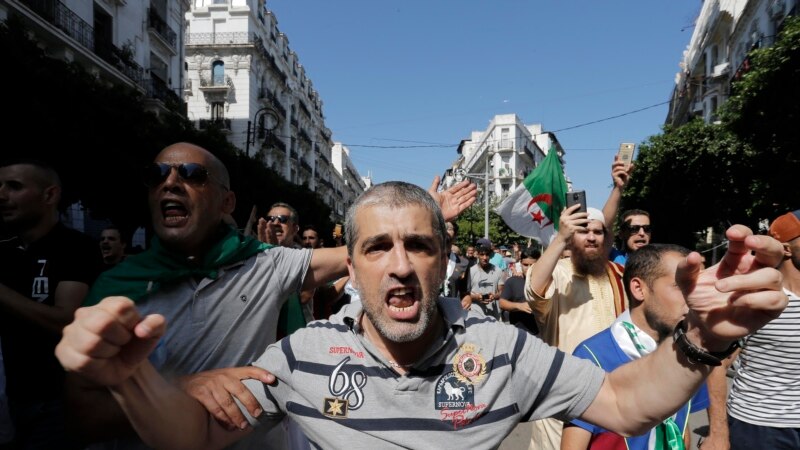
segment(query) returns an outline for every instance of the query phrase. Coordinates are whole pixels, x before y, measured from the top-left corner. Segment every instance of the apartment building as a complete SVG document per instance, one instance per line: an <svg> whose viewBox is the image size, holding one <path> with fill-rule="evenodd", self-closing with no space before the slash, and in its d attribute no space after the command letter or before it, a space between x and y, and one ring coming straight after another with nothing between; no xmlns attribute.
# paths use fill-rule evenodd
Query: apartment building
<svg viewBox="0 0 800 450"><path fill-rule="evenodd" d="M674 88L666 123L675 126L684 124L698 115L707 123L717 122L717 109L729 98L731 91L731 82L742 76L749 68L748 53L755 49L772 45L786 18L797 13L797 0L705 0L695 24L694 31L680 63L681 71L676 74Z"/></svg>
<svg viewBox="0 0 800 450"><path fill-rule="evenodd" d="M171 110L183 112L181 93L184 73L183 18L189 6L188 0L146 0L138 1L116 0L0 0L0 22L12 16L21 19L34 35L42 48L51 56L79 64L99 79L114 85L122 85L137 89L147 97L147 108L158 114Z"/></svg>
<svg viewBox="0 0 800 450"><path fill-rule="evenodd" d="M457 150L459 156L447 170L442 178L444 186L448 187L468 177L477 183L481 191L488 190L490 202L499 202L520 185L528 174L543 160L551 146L555 148L563 162L564 150L553 133L544 131L541 124L525 125L516 114L494 115L485 131L472 131L469 139L462 140ZM488 181L488 189L484 188Z"/></svg>
<svg viewBox="0 0 800 450"><path fill-rule="evenodd" d="M186 52L187 84L184 92L189 117L199 128L218 127L226 133L231 143L251 155L255 156L292 183L306 185L332 207L334 220L341 220L347 207L365 189L347 151L338 150L335 158L331 131L326 127L322 100L295 52L290 48L288 36L278 29L278 20L263 0L193 0L187 15ZM334 163L336 157L343 161Z"/></svg>

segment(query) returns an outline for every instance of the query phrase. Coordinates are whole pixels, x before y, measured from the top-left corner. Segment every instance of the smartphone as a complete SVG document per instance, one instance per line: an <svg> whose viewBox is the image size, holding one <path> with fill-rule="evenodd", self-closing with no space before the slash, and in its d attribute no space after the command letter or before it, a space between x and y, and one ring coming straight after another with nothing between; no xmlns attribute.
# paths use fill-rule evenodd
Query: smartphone
<svg viewBox="0 0 800 450"><path fill-rule="evenodd" d="M576 204L581 204L580 208L575 212L587 212L586 193L583 189L579 191L566 192L566 207L568 208Z"/></svg>
<svg viewBox="0 0 800 450"><path fill-rule="evenodd" d="M618 152L618 160L623 162L626 168L632 163L634 151L636 145L632 143L621 143Z"/></svg>

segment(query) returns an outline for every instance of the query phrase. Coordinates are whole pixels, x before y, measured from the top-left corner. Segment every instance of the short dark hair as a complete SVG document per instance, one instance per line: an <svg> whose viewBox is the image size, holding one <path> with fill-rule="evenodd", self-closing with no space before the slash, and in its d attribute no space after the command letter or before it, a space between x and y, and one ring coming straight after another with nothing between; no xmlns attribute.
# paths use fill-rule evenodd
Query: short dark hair
<svg viewBox="0 0 800 450"><path fill-rule="evenodd" d="M439 248L442 254L446 254L447 234L445 228L445 222L438 204L429 193L417 185L400 181L389 181L374 185L361 194L349 208L346 215L345 230L344 234L349 256L353 256L358 234L358 225L354 220L361 207L370 207L378 205L393 208L402 208L410 206L419 206L426 210L430 217L432 230L438 240Z"/></svg>
<svg viewBox="0 0 800 450"><path fill-rule="evenodd" d="M476 248L476 252L479 254L488 254L490 255L494 253L494 250L489 246L485 245L481 245Z"/></svg>
<svg viewBox="0 0 800 450"><path fill-rule="evenodd" d="M645 216L649 218L650 214L646 211L639 209L630 209L623 212L621 218L621 222L623 223L627 221L631 216L640 215Z"/></svg>
<svg viewBox="0 0 800 450"><path fill-rule="evenodd" d="M447 221L446 224L450 223L453 227L454 235L458 236L459 227L456 221Z"/></svg>
<svg viewBox="0 0 800 450"><path fill-rule="evenodd" d="M310 230L316 232L319 237L319 233L320 235L318 228L313 224L305 224L301 229L301 234L308 230Z"/></svg>
<svg viewBox="0 0 800 450"><path fill-rule="evenodd" d="M689 250L681 246L672 244L650 244L641 248L634 252L630 253L626 261L623 279L624 286L630 305L635 306L636 304L630 290L630 281L634 278L639 278L643 280L647 286L651 288L654 281L658 278L665 275L665 271L661 264L662 259L665 254L670 252L674 252L684 256L690 254Z"/></svg>
<svg viewBox="0 0 800 450"><path fill-rule="evenodd" d="M524 259L529 258L538 260L541 256L541 252L538 248L531 246L529 246L522 251L521 255L521 259Z"/></svg>
<svg viewBox="0 0 800 450"><path fill-rule="evenodd" d="M15 165L26 165L31 166L37 169L36 177L39 187L44 188L54 185L60 187L62 186L60 177L54 166L50 163L44 160L26 157L14 157L5 159L0 164L0 168L3 168Z"/></svg>
<svg viewBox="0 0 800 450"><path fill-rule="evenodd" d="M294 207L288 204L283 202L276 202L270 206L268 211L274 208L284 208L290 210L290 219L293 223L297 224L299 221L299 215Z"/></svg>

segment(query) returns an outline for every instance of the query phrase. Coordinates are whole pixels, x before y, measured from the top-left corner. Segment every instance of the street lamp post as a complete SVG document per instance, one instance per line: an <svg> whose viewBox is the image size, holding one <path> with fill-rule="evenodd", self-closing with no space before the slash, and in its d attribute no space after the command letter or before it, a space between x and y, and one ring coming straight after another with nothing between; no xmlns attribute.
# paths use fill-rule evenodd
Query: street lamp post
<svg viewBox="0 0 800 450"><path fill-rule="evenodd" d="M490 171L490 163L493 152L487 151L486 167L483 174L477 173L468 173L463 169L455 169L454 176L457 182L461 182L465 178L472 178L480 181L480 176L483 175L484 187L484 238L489 239L489 193Z"/></svg>
<svg viewBox="0 0 800 450"><path fill-rule="evenodd" d="M246 148L246 155L250 157L249 150L251 144L255 145L256 133L256 129L259 123L259 115L263 115L264 123L262 129L266 131L268 137L276 127L279 121L276 113L269 106L265 106L256 111L252 123L249 119L247 125Z"/></svg>

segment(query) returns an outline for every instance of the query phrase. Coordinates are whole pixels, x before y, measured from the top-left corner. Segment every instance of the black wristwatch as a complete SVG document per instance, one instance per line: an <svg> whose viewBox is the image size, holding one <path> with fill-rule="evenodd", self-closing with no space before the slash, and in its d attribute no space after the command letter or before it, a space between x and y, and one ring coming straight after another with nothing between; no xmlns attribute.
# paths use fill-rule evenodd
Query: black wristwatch
<svg viewBox="0 0 800 450"><path fill-rule="evenodd" d="M739 348L739 344L738 340L733 342L728 349L721 352L708 352L696 346L689 341L685 333L686 329L686 325L684 319L677 324L673 334L674 341L678 347L690 362L713 366L720 366L723 360L727 358Z"/></svg>

